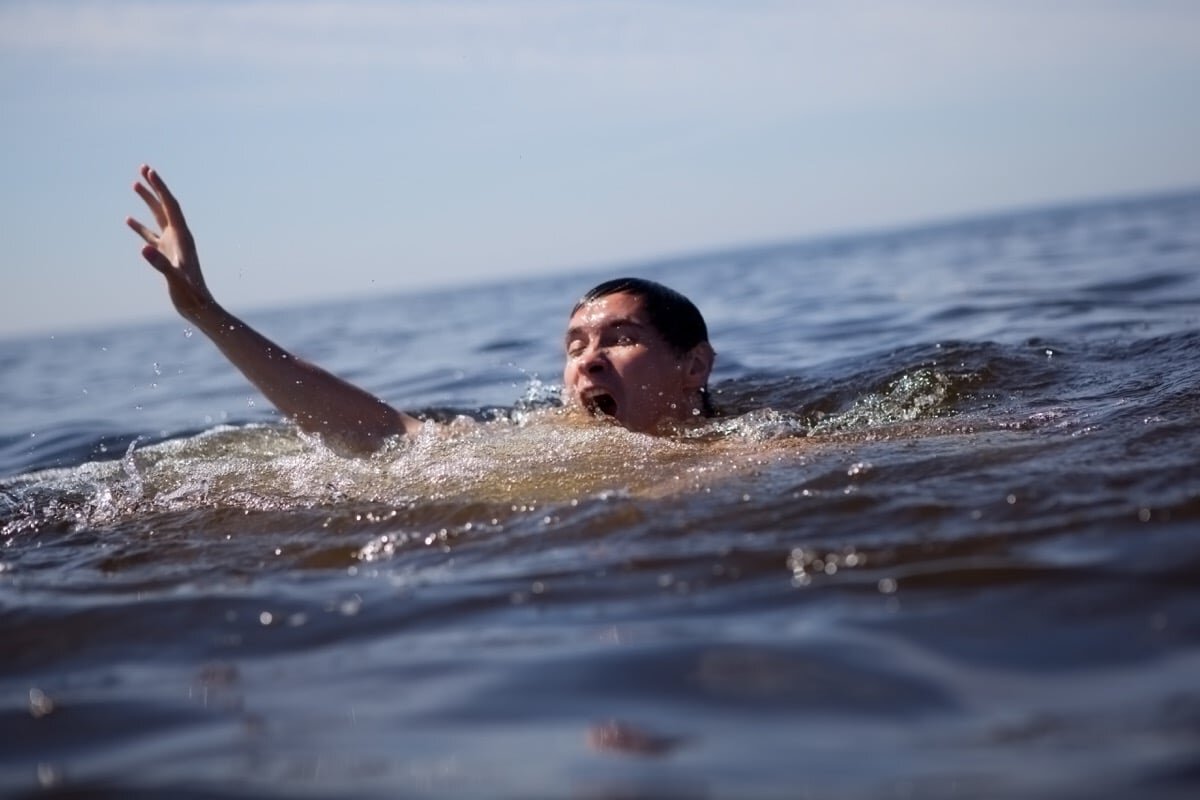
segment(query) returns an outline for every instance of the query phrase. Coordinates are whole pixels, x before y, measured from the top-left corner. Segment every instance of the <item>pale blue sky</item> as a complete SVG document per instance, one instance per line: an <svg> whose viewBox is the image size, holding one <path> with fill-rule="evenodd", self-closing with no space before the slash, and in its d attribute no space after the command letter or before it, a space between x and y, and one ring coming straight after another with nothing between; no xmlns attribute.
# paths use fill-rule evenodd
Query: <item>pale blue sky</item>
<svg viewBox="0 0 1200 800"><path fill-rule="evenodd" d="M781 2L685 0L514 0L510 2L309 2L208 0L65 2L0 0L0 266L0 336L170 316L161 278L138 258L139 243L121 220L143 209L128 187L143 160L157 166L183 200L214 292L235 312L308 300L602 266L723 246L863 230L1043 203L1200 186L1200 3L1190 0L910 0Z"/></svg>

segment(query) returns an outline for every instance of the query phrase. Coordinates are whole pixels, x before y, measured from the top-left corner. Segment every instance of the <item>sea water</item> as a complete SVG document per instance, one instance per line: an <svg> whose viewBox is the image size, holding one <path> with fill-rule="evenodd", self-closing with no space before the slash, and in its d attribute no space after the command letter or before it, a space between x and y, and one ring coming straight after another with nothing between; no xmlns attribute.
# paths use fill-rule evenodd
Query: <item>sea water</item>
<svg viewBox="0 0 1200 800"><path fill-rule="evenodd" d="M344 459L285 423L207 341L180 322L0 341L0 795L221 797L771 797L1192 796L1200 782L1200 195L1185 194L1016 213L913 229L704 254L607 271L243 315L268 335L428 422L425 432L366 459ZM712 390L722 414L697 432L657 439L566 415L558 404L562 333L571 304L592 284L621 272L657 279L690 295L706 315L719 359ZM209 265L210 283L220 291L223 265Z"/></svg>

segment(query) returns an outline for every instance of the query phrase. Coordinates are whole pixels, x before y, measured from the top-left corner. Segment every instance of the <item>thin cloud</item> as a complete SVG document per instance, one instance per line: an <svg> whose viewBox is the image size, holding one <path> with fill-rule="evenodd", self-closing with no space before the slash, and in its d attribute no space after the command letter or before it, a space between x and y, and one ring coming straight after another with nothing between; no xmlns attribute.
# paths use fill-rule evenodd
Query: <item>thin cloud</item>
<svg viewBox="0 0 1200 800"><path fill-rule="evenodd" d="M1071 80L1107 69L1143 69L1151 65L1200 63L1193 32L1200 27L1200 4L1180 2L1064 2L1052 5L1014 0L1002 3L926 0L902 3L782 2L717 3L613 0L571 4L549 0L414 2L158 2L107 0L100 2L13 2L0 6L0 43L9 58L20 52L84 65L93 63L248 68L278 78L343 76L372 83L401 74L450 79L485 75L504 80L554 84L583 81L590 89L648 95L743 96L748 89L774 103L808 102L830 106L966 95L980 84L1034 86L1040 80Z"/></svg>

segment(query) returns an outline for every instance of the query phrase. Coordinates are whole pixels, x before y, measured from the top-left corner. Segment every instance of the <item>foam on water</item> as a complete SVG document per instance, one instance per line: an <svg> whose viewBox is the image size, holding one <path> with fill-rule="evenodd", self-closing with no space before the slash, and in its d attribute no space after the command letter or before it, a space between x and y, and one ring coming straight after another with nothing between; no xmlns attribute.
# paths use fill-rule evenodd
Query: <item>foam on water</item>
<svg viewBox="0 0 1200 800"><path fill-rule="evenodd" d="M225 508L259 511L282 511L342 504L407 506L422 503L495 503L521 507L576 501L614 492L647 497L699 491L715 481L761 465L763 458L798 458L802 447L787 440L835 432L847 434L951 414L954 380L941 373L924 368L897 378L881 393L868 393L842 413L822 415L811 425L799 415L768 408L716 419L669 437L646 436L557 408L522 408L483 421L459 415L446 424L428 422L416 437L398 437L370 458L344 458L288 425L220 426L197 435L140 447L133 441L121 459L26 474L0 483L4 499L4 535L48 525L106 526L144 514ZM763 442L784 443L766 449Z"/></svg>

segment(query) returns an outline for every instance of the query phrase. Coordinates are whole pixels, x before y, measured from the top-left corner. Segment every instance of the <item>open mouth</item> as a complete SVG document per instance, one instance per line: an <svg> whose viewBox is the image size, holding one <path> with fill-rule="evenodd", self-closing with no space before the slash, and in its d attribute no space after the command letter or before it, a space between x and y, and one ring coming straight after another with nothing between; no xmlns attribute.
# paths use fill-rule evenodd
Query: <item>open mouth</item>
<svg viewBox="0 0 1200 800"><path fill-rule="evenodd" d="M617 410L617 405L615 399L608 393L601 390L590 392L581 397L582 404L587 411L593 415L611 417L615 417Z"/></svg>

